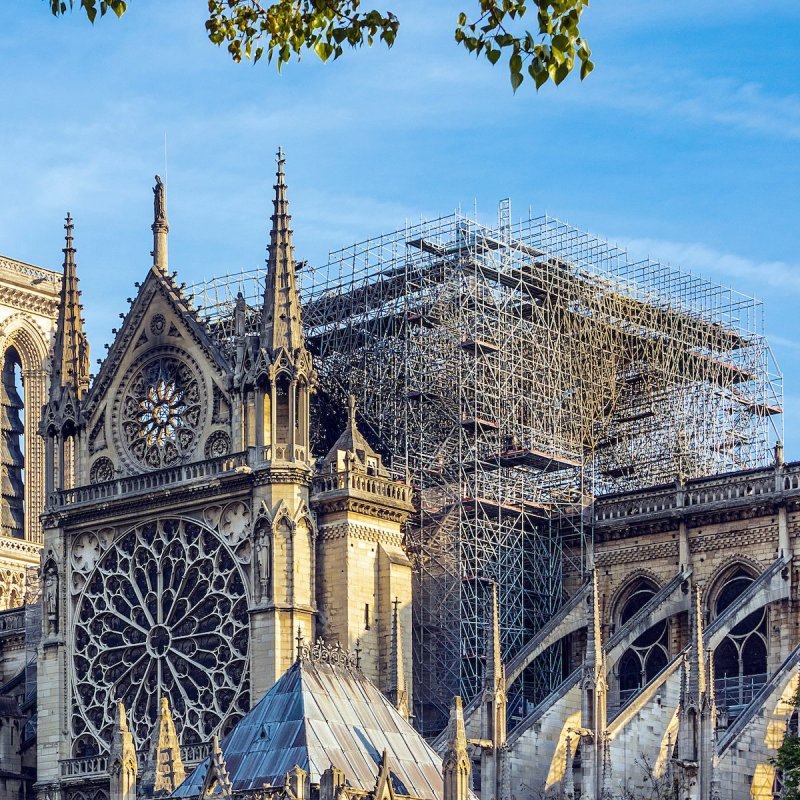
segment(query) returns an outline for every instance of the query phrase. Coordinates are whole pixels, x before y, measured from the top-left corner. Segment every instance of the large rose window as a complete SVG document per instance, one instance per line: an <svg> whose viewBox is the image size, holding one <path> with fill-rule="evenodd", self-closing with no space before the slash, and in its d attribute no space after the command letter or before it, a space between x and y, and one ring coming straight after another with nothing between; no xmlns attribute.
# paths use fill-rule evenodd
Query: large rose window
<svg viewBox="0 0 800 800"><path fill-rule="evenodd" d="M247 599L242 573L226 544L210 529L190 520L170 518L140 525L119 538L98 559L79 598L76 613L74 653L75 710L73 714L74 756L87 755L106 749L110 742L117 700L124 702L132 732L139 747L146 743L156 720L161 696L167 695L182 746L206 742L215 734L227 731L249 708Z"/></svg>
<svg viewBox="0 0 800 800"><path fill-rule="evenodd" d="M162 355L147 362L136 372L125 390L122 405L122 431L129 454L140 464L153 468L169 466L180 461L193 451L198 441L202 410L199 384L196 372L184 361L175 357Z"/></svg>

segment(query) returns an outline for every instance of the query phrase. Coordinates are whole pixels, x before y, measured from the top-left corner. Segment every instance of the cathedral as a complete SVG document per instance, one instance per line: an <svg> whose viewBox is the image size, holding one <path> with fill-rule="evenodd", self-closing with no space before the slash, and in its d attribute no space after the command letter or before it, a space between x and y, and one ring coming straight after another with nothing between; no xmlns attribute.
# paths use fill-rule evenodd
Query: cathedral
<svg viewBox="0 0 800 800"><path fill-rule="evenodd" d="M302 316L283 157L279 150L266 274L257 310L239 293L230 307L230 329L214 332L169 268L166 188L155 177L152 265L137 287L96 375L90 377L71 217L67 216L62 274L0 257L0 352L2 356L2 529L0 559L0 797L48 800L129 800L158 797L299 800L427 800L672 797L689 800L738 800L779 796L780 778L770 760L795 719L800 642L795 551L800 530L800 464L785 464L779 443L769 465L598 495L577 510L593 530L577 567L565 569L563 601L521 646L505 653L497 582L483 595L480 690L470 697L449 696L449 721L439 735L423 738L415 712L415 677L427 662L411 605L419 602L419 570L431 568L409 541L408 524L419 502L416 482L389 469L383 451L359 428L360 408L350 395L324 451L314 452L312 395L321 382ZM533 701L516 690L533 665L556 650L562 655L547 690ZM488 498L459 498L476 513L509 516L512 505L492 512ZM507 461L540 458L513 440L501 456ZM426 685L449 686L433 666L422 676ZM474 658L466 642L456 658Z"/></svg>

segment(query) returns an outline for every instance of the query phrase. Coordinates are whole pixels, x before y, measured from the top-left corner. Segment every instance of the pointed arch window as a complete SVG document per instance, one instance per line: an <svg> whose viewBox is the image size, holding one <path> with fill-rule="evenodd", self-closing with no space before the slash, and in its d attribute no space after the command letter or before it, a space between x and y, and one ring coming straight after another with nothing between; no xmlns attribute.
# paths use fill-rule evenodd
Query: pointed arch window
<svg viewBox="0 0 800 800"><path fill-rule="evenodd" d="M761 608L748 615L731 628L730 632L715 650L714 659L715 697L718 706L728 708L729 719L733 719L745 705L750 702L767 680L767 608ZM755 579L744 567L735 567L723 580L721 586L712 600L712 610L714 617L719 616L735 602Z"/></svg>
<svg viewBox="0 0 800 800"><path fill-rule="evenodd" d="M4 353L2 368L1 407L2 451L0 461L2 465L2 508L0 524L2 535L17 538L25 538L25 498L24 494L25 466L24 452L25 448L24 433L25 420L24 391L21 360L17 349L11 345Z"/></svg>
<svg viewBox="0 0 800 800"><path fill-rule="evenodd" d="M618 667L618 676L620 705L624 705L655 677L668 664L668 639L667 620L662 620L651 627L638 637L620 659ZM641 579L632 586L620 607L617 624L622 627L636 614L641 610L656 593L658 588L652 581Z"/></svg>

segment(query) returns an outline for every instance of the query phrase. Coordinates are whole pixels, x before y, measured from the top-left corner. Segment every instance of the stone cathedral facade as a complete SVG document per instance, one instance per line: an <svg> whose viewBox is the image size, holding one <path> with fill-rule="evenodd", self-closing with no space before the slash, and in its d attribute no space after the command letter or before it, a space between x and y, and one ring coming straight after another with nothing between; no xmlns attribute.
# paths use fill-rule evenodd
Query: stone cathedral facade
<svg viewBox="0 0 800 800"><path fill-rule="evenodd" d="M67 218L62 274L0 258L2 530L0 534L0 798L51 800L130 800L168 796L232 800L499 800L677 798L681 800L742 800L779 796L781 777L770 762L786 731L797 726L796 696L800 682L800 568L800 463L785 464L780 445L770 466L595 498L583 510L594 534L580 567L566 575L567 596L559 611L512 658L502 651L496 587L487 603L482 692L467 704L454 697L448 729L429 747L411 726L412 565L404 545L404 526L413 506L411 486L393 477L359 429L354 400L330 452L311 454L310 402L317 379L302 324L283 158L279 153L263 301L257 310L237 298L231 333L210 332L168 268L168 226L165 187L155 179L152 261L95 376L90 381L71 217ZM527 667L553 646L561 648L566 666L555 690L532 706L518 690ZM23 587L33 565L39 565L39 594Z"/></svg>
<svg viewBox="0 0 800 800"><path fill-rule="evenodd" d="M320 638L359 650L360 671L405 710L409 702L411 574L402 546L402 526L411 508L409 486L392 478L357 429L354 407L349 409L349 425L316 473L309 444L309 396L315 385L314 367L303 337L283 161L279 156L261 326L258 335L245 335L243 324L224 348L213 341L167 268L166 192L159 178L154 191L153 262L89 388L88 349L82 328L71 220L67 224L62 296L54 345L52 380L43 416L47 491L42 558L42 639L38 658L37 793L48 800L107 796L112 771L108 760L122 713L142 775L154 777L158 753L151 754L165 712L178 735L182 765L188 770L204 757L212 737L223 738L294 662L299 642Z"/></svg>

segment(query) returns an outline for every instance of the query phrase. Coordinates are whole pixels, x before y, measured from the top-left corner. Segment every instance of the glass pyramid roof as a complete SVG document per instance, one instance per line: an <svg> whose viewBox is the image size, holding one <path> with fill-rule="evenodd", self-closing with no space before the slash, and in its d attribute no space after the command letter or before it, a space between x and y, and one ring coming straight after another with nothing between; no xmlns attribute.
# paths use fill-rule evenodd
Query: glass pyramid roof
<svg viewBox="0 0 800 800"><path fill-rule="evenodd" d="M342 769L348 786L370 792L375 786L383 751L387 752L389 769L396 794L432 800L442 800L441 759L373 684L357 670L350 667L302 659L295 662L258 703L225 738L220 745L233 790L239 792L283 785L286 773L296 765L309 772L310 783L319 784L322 773L331 766ZM209 762L207 758L174 792L173 797L198 797Z"/></svg>

